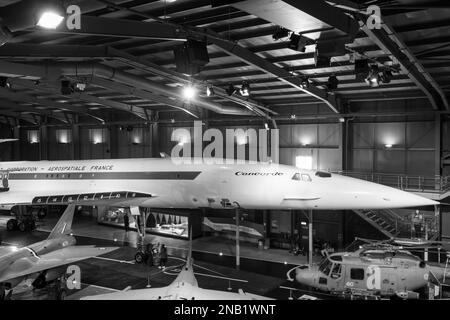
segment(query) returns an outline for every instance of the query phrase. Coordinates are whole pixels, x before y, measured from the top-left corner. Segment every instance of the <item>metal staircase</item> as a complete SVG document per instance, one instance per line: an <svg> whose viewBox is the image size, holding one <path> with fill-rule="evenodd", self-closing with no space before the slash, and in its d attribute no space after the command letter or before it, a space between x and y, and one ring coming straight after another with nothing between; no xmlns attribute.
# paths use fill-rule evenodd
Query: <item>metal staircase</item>
<svg viewBox="0 0 450 320"><path fill-rule="evenodd" d="M404 210L403 214L400 214L393 210L389 209L383 210L354 210L355 213L386 236L389 238L412 238L416 236L413 230L413 225L411 220L411 216L414 212L410 210ZM421 232L420 237L421 238L429 240L436 240L439 236L439 219L435 216L429 215L425 217L423 224L423 232Z"/></svg>
<svg viewBox="0 0 450 320"><path fill-rule="evenodd" d="M392 223L391 219L387 219L384 215L380 213L381 210L354 210L359 216L386 236L389 238L392 238L398 236L398 229L394 222Z"/></svg>

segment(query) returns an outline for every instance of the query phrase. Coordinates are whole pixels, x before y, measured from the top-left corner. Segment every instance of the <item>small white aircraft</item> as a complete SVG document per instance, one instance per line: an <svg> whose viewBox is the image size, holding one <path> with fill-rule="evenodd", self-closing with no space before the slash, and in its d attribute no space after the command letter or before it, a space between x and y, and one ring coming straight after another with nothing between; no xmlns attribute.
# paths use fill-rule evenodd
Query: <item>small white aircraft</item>
<svg viewBox="0 0 450 320"><path fill-rule="evenodd" d="M230 208L259 209L290 209L337 210L398 208L435 205L439 203L417 195L382 185L326 172L302 170L295 167L270 163L237 163L229 164L213 163L216 159L195 159L190 163L181 164L170 158L161 159L132 159L102 160L15 162L0 162L0 171L3 175L3 183L7 188L0 189L0 205L53 205L74 203L79 204L117 206L135 208L139 207L156 208L213 208L217 209Z"/></svg>
<svg viewBox="0 0 450 320"><path fill-rule="evenodd" d="M238 293L215 290L204 289L199 287L197 280L194 274L193 268L192 249L190 249L186 263L174 281L169 286L158 288L153 288L134 290L127 290L111 293L84 297L80 300L273 300L273 299L244 292L243 290L239 289Z"/></svg>
<svg viewBox="0 0 450 320"><path fill-rule="evenodd" d="M0 139L0 145L1 143L12 142L20 140L18 139Z"/></svg>
<svg viewBox="0 0 450 320"><path fill-rule="evenodd" d="M56 225L51 232L47 239L22 248L18 248L14 246L0 247L0 284L8 284L13 288L25 280L29 279L33 280L32 285L36 288L42 288L49 282L56 279L65 274L65 268L59 268L78 261L105 254L118 249L118 247L111 247L105 248L90 246L75 246L77 240L70 235L75 205L68 206Z"/></svg>

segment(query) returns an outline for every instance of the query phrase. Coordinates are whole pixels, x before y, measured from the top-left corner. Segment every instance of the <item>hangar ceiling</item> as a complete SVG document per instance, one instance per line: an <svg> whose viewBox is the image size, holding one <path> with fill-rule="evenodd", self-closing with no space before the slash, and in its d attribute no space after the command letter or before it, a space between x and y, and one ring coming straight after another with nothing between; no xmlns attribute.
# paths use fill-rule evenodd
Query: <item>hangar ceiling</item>
<svg viewBox="0 0 450 320"><path fill-rule="evenodd" d="M182 112L193 119L206 117L205 112L227 116L273 119L286 107L295 108L297 117L302 117L302 107L313 104L321 104L329 114L347 114L349 102L421 98L429 101L430 111L448 113L448 96L450 88L450 22L448 18L450 5L444 1L385 0L373 1L294 1L174 0L154 1L142 0L28 1L0 1L0 13L4 35L4 45L0 47L0 76L7 78L7 83L0 88L0 114L6 119L17 118L34 123L46 122L69 123L74 121L107 122L110 114L127 114L140 121L152 121L162 112ZM81 30L69 30L64 26L49 31L36 26L36 13L49 3L63 6L77 4L82 9ZM198 73L191 76L177 72L173 48L185 42L187 38L206 42L210 62ZM357 76L354 60L365 60L382 74L388 72L390 80L371 87ZM379 31L367 28L365 11L369 4L381 7L383 24ZM322 44L331 45L334 52L327 66L316 65L315 51ZM64 95L61 91L62 80L85 85L82 91ZM195 99L188 101L182 95L183 87L194 84L199 91ZM250 86L250 96L226 93L230 87L240 88L244 82ZM291 31L302 36L303 46L292 48ZM273 37L284 28L290 32L279 39ZM206 87L213 88L215 95L206 96ZM337 78L337 88L329 83Z"/></svg>

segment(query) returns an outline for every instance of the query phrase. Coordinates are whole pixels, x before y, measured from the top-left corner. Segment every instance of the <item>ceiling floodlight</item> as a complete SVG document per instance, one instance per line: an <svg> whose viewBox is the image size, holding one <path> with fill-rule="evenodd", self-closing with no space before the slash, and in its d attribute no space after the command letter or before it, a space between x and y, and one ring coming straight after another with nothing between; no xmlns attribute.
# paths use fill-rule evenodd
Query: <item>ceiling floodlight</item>
<svg viewBox="0 0 450 320"><path fill-rule="evenodd" d="M38 21L37 26L48 29L56 29L61 23L64 19L64 16L54 11L45 11L40 17Z"/></svg>
<svg viewBox="0 0 450 320"><path fill-rule="evenodd" d="M244 81L240 90L241 95L244 96L249 96L250 94L250 86L248 82Z"/></svg>
<svg viewBox="0 0 450 320"><path fill-rule="evenodd" d="M183 96L188 100L194 99L197 93L197 92L196 88L191 85L187 86L185 86L183 90Z"/></svg>
<svg viewBox="0 0 450 320"><path fill-rule="evenodd" d="M216 95L215 94L215 92L213 87L211 86L207 86L206 93L208 97Z"/></svg>

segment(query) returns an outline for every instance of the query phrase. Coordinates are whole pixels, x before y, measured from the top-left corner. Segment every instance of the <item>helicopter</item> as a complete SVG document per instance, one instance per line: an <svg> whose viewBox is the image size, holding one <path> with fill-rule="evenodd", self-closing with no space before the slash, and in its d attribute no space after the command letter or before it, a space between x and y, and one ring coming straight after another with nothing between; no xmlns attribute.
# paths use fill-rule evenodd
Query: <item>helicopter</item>
<svg viewBox="0 0 450 320"><path fill-rule="evenodd" d="M419 295L416 291L427 285L430 275L439 280L444 279L450 275L446 266L426 262L409 251L415 249L427 249L437 243L426 243L427 246L412 246L421 242L391 239L387 241L375 241L358 238L367 242L355 251L335 253L326 256L318 266L312 266L302 265L288 271L287 276L289 281L294 281L317 290L344 298L361 298L365 299L372 298L386 298L419 299ZM399 243L406 243L410 246L399 245ZM292 275L295 271L294 278Z"/></svg>

